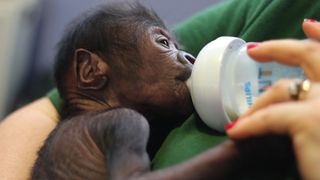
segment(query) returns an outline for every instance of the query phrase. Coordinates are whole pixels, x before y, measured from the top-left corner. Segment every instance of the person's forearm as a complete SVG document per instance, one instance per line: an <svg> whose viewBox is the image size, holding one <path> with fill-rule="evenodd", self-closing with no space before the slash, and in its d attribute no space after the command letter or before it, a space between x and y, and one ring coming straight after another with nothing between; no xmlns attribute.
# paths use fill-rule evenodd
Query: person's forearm
<svg viewBox="0 0 320 180"><path fill-rule="evenodd" d="M30 172L37 155L37 152L48 135L56 125L58 121L58 113L48 98L42 98L14 112L4 119L0 124L0 179L14 180L19 179L28 179L30 175Z"/></svg>

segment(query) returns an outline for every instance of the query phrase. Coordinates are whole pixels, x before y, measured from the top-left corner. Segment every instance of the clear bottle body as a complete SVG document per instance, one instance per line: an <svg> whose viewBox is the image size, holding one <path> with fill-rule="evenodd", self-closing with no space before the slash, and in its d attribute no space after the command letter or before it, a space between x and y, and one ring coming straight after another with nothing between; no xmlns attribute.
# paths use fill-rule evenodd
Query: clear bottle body
<svg viewBox="0 0 320 180"><path fill-rule="evenodd" d="M194 106L201 119L210 127L219 131L224 132L225 125L235 119L240 115L244 113L266 89L280 79L287 78L305 78L302 69L298 67L291 67L274 62L260 63L249 57L247 53L247 43L240 38L232 37L221 37L205 45L200 52L194 65L190 79L187 82L191 95Z"/></svg>
<svg viewBox="0 0 320 180"><path fill-rule="evenodd" d="M268 87L273 85L277 80L283 79L304 78L304 74L302 69L298 67L289 66L280 64L274 61L270 62L261 63L254 60L248 56L247 52L246 43L238 49L234 51L232 51L230 55L225 54L225 61L234 69L224 69L225 73L229 73L233 70L232 76L225 74L226 79L229 83L229 90L228 95L232 101L231 108L237 116L243 114Z"/></svg>

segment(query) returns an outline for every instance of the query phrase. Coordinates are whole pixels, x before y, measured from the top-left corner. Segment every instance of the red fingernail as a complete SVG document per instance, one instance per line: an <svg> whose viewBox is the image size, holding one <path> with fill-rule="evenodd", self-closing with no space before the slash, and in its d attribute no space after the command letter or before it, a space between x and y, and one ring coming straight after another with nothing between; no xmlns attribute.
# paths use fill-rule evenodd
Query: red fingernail
<svg viewBox="0 0 320 180"><path fill-rule="evenodd" d="M263 91L269 90L271 87L271 85L267 86L266 85L263 89L265 90Z"/></svg>
<svg viewBox="0 0 320 180"><path fill-rule="evenodd" d="M248 50L256 47L260 44L258 43L249 43L247 46L247 48Z"/></svg>
<svg viewBox="0 0 320 180"><path fill-rule="evenodd" d="M226 130L228 130L234 127L238 119L239 118L235 119L230 123L228 123L225 127Z"/></svg>
<svg viewBox="0 0 320 180"><path fill-rule="evenodd" d="M311 19L307 18L309 19L304 19L304 22L310 22L312 23L319 22L315 19Z"/></svg>

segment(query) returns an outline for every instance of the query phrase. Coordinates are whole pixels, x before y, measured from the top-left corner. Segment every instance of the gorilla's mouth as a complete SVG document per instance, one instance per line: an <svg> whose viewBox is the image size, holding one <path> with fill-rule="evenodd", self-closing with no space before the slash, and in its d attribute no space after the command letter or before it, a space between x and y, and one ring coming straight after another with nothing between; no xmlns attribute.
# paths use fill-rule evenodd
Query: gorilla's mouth
<svg viewBox="0 0 320 180"><path fill-rule="evenodd" d="M188 68L186 68L175 78L178 80L184 82L190 78L192 70L189 66Z"/></svg>

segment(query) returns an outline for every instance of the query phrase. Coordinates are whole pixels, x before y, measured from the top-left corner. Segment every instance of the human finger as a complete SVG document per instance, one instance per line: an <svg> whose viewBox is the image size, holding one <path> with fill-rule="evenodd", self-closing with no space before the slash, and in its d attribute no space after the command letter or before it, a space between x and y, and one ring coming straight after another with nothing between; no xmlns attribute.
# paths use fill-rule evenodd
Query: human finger
<svg viewBox="0 0 320 180"><path fill-rule="evenodd" d="M293 40L288 39L284 40L275 40L267 41L260 43L256 44L253 46L249 44L248 47L248 54L254 59L258 61L263 62L275 61L279 63L291 66L301 66L303 69L306 76L311 80L315 81L320 80L320 60L319 62L320 54L320 43L313 41L309 41Z"/></svg>
<svg viewBox="0 0 320 180"><path fill-rule="evenodd" d="M305 19L303 23L302 22L302 26L304 33L309 37L307 38L318 40L320 40L320 22L316 20L312 19Z"/></svg>
<svg viewBox="0 0 320 180"><path fill-rule="evenodd" d="M249 116L242 118L233 125L232 128L227 129L227 133L231 138L236 139L244 139L249 137L253 137L270 134L285 135L289 135L295 120L306 117L303 111L300 113L301 110L305 108L301 103L286 102L287 103L275 104L259 110L255 112Z"/></svg>
<svg viewBox="0 0 320 180"><path fill-rule="evenodd" d="M292 143L302 176L307 179L319 179L313 177L318 177L319 163L320 158L319 154L320 146L320 133L319 129L320 123L320 113L313 107L319 107L320 103L320 98L316 98L309 101L289 102L273 105L266 108L262 109L234 124L233 127L227 130L227 134L233 139L243 139L251 137L263 136L269 134L285 135L290 137Z"/></svg>
<svg viewBox="0 0 320 180"><path fill-rule="evenodd" d="M292 80L287 79L284 79L277 81L275 84L267 88L267 89L260 97L256 99L252 106L241 116L243 117L249 115L258 110L271 104L273 104L290 100L290 95L288 91L288 88Z"/></svg>
<svg viewBox="0 0 320 180"><path fill-rule="evenodd" d="M254 103L250 108L249 110L245 112L242 116L243 117L247 116L261 109L270 105L287 101L295 100L291 91L293 85L302 86L300 87L304 89L299 89L299 90L295 96L296 96L297 100L308 100L320 97L320 85L319 83L311 82L308 80L303 81L295 79L294 80L286 79L285 79L277 81L273 86L270 86ZM302 87L304 86L309 86L307 87ZM299 83L297 82L300 81Z"/></svg>

